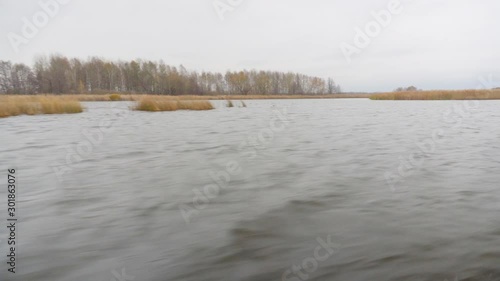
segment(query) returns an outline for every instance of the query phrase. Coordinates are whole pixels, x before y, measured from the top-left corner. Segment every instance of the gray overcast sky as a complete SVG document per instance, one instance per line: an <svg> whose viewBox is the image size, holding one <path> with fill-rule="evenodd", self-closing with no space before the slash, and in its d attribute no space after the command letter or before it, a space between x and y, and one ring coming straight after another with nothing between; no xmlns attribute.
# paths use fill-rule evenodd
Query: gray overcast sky
<svg viewBox="0 0 500 281"><path fill-rule="evenodd" d="M385 11L390 0L243 0L220 18L214 7L214 1L228 5L240 0L143 0L139 1L117 0L70 0L66 5L60 4L59 10L35 35L19 46L19 53L15 52L7 35L12 32L22 36L23 16L33 23L33 16L42 11L39 2L48 2L56 0L0 0L0 59L31 64L35 55L57 53L73 57L86 58L90 56L127 60L137 58L156 60L162 59L172 65L182 64L192 70L220 71L246 69L293 71L324 77L332 76L347 91L386 91L401 86L413 85L425 89L445 89L476 88L480 76L500 76L500 38L497 30L500 26L500 0L400 0L404 11L393 15L390 24L373 37L370 44L352 57L351 64L346 60L339 46L344 42L354 47L355 27L363 29L374 18L371 12Z"/></svg>

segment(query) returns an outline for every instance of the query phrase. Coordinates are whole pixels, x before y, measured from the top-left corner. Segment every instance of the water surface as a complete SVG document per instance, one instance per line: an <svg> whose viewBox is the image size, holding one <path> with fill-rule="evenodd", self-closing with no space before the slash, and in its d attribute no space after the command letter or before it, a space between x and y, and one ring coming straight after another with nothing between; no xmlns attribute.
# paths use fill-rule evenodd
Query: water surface
<svg viewBox="0 0 500 281"><path fill-rule="evenodd" d="M20 116L0 120L0 169L17 168L19 205L18 250L18 274L6 275L6 257L2 253L0 269L6 280L66 281L77 280L121 280L115 275L124 273L135 280L282 280L284 274L290 280L500 280L500 102L422 101L376 101L354 99L350 100L280 100L246 101L247 108L225 108L220 101L214 111L152 113L129 111L130 103L85 103L86 113L71 115ZM188 224L178 207L197 208L192 202L205 186L216 183L213 177L225 180L226 172L229 176L228 184L207 202L197 201L204 208L190 214ZM336 246L334 253L313 267L294 272L293 267L314 260L318 239L331 240ZM5 230L2 226L1 252L6 253ZM386 175L398 176L398 182L387 182ZM3 187L0 194L5 203L6 193ZM229 175L228 164L235 172Z"/></svg>

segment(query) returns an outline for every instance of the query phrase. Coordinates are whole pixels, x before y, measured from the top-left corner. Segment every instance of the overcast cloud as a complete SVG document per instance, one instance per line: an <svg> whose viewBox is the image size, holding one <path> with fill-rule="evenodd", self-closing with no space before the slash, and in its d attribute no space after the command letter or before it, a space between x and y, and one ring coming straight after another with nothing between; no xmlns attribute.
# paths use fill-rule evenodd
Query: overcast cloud
<svg viewBox="0 0 500 281"><path fill-rule="evenodd" d="M348 63L340 47L342 43L354 44L355 27L363 28L374 19L371 13L386 9L390 0L245 0L224 14L224 21L219 17L212 0L147 0L135 1L113 0L69 0L28 43L20 45L17 54L9 41L9 33L22 34L23 16L31 21L34 14L41 10L38 0L0 0L0 60L31 63L35 55L56 53L73 57L85 58L92 56L125 60L139 58L164 61L172 65L182 64L192 70L220 71L246 69L293 71L324 77L334 77L345 91L386 91L401 86L414 85L423 89L447 89L476 88L479 76L500 75L500 41L497 30L500 26L500 2L492 0L401 0L402 12L392 16L392 22ZM238 0L218 0L223 4Z"/></svg>

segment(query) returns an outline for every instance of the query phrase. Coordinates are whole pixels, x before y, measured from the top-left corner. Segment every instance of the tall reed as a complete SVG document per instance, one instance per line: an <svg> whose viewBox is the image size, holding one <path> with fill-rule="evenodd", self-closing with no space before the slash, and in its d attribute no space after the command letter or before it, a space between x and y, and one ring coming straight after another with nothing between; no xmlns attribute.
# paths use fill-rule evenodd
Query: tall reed
<svg viewBox="0 0 500 281"><path fill-rule="evenodd" d="M128 101L139 101L146 97L159 97L172 100L225 100L229 99L234 100L243 100L266 99L325 99L348 98L367 98L370 96L366 94L343 94L321 95L259 95L255 94L249 95L179 95L181 96L163 95L137 94L118 93L105 93L101 94L75 94L51 95L84 102L97 101L111 101L115 100ZM118 97L119 95L119 99L114 99Z"/></svg>
<svg viewBox="0 0 500 281"><path fill-rule="evenodd" d="M194 101L196 100L188 101L172 100L160 97L145 97L138 102L134 110L145 111L165 111L188 110L210 110L214 109L213 105L208 101Z"/></svg>
<svg viewBox="0 0 500 281"><path fill-rule="evenodd" d="M5 117L21 115L57 114L74 113L79 113L84 111L79 101L52 96L0 96L0 118Z"/></svg>
<svg viewBox="0 0 500 281"><path fill-rule="evenodd" d="M486 90L443 90L425 91L403 92L393 92L370 95L370 99L375 100L489 100L500 99L500 90Z"/></svg>

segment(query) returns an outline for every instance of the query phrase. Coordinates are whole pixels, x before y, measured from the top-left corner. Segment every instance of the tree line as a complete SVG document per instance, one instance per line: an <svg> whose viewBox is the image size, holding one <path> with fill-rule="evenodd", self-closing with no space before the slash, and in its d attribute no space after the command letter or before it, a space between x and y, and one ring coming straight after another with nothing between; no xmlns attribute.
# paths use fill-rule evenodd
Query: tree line
<svg viewBox="0 0 500 281"><path fill-rule="evenodd" d="M411 86L407 87L399 87L394 90L394 92L410 92L421 91L421 90L414 86Z"/></svg>
<svg viewBox="0 0 500 281"><path fill-rule="evenodd" d="M292 72L260 71L253 70L235 71L227 71L226 73L189 71L183 66L176 67L167 65L163 61L157 62L146 60L118 61L111 61L96 57L92 57L86 60L75 58L69 58L59 55L37 57L31 67L26 64L0 60L0 93L13 94L25 94L48 93L52 94L116 92L173 95L228 95L233 94L242 95L255 94L264 95L333 94L342 92L340 86L336 84L332 78L325 79Z"/></svg>

